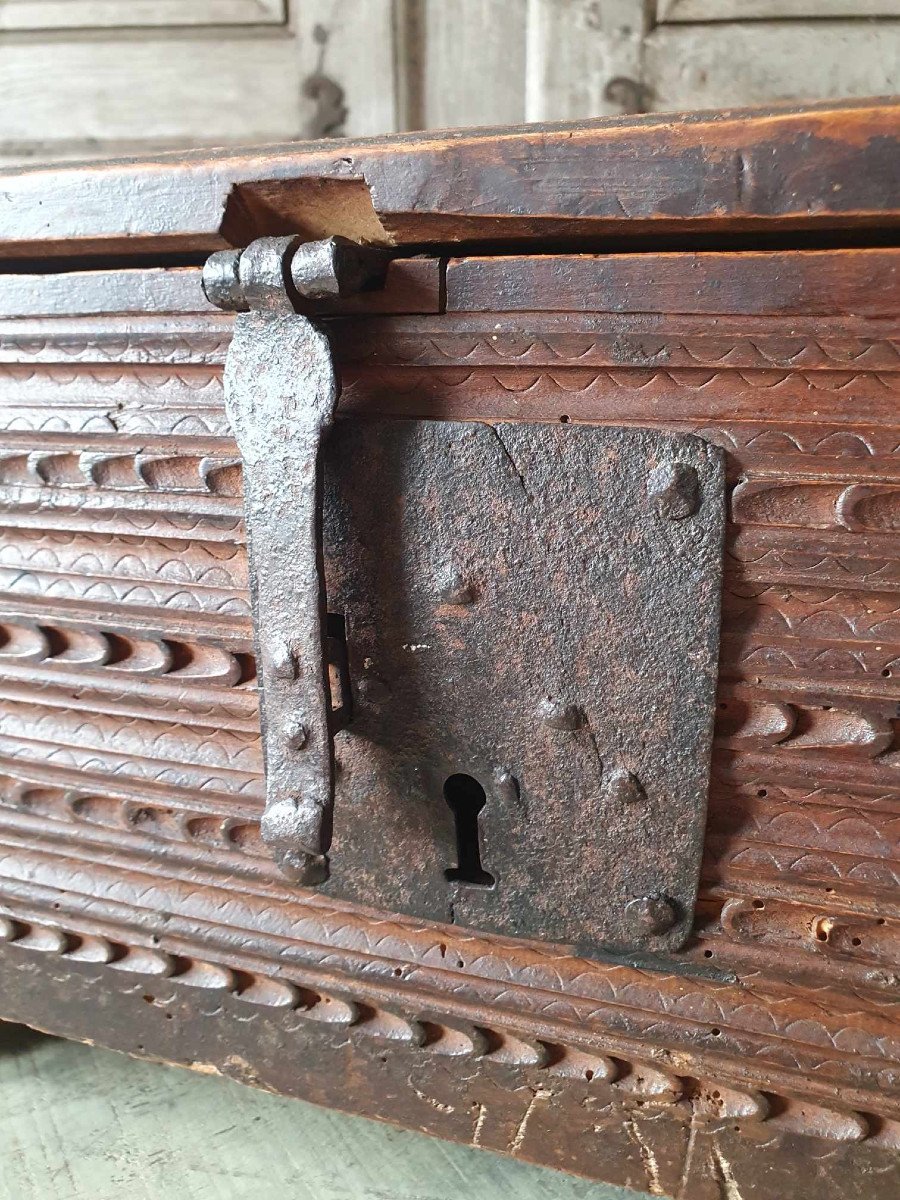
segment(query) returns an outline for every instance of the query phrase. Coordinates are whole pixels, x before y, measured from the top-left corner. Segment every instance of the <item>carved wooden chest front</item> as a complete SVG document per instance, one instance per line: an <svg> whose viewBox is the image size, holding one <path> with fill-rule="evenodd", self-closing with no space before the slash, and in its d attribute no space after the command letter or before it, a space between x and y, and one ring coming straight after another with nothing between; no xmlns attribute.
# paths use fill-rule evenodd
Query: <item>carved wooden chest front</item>
<svg viewBox="0 0 900 1200"><path fill-rule="evenodd" d="M715 114L333 143L9 173L0 189L0 1017L243 1081L649 1192L685 1200L896 1195L900 1180L898 780L900 527L896 108L881 101L844 107Z"/></svg>

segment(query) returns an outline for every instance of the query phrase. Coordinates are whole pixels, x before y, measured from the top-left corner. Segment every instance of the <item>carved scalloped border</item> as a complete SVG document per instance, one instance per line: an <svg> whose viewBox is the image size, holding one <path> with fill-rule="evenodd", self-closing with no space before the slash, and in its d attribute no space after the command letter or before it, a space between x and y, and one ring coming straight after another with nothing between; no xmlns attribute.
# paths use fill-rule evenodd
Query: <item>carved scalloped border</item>
<svg viewBox="0 0 900 1200"><path fill-rule="evenodd" d="M709 1072L687 1071L672 1053L648 1047L643 1057L632 1046L605 1037L603 1049L546 1040L491 1016L490 1024L451 1020L438 1013L404 1006L399 993L396 1004L384 1005L356 995L348 984L330 988L293 982L273 975L201 958L186 958L157 947L138 946L100 936L0 915L0 941L55 962L98 964L122 977L119 984L110 979L111 990L139 982L147 989L144 999L150 1004L158 1001L149 988L164 981L182 992L188 1004L203 1010L202 996L233 997L233 1011L243 1009L251 1017L254 1010L290 1014L292 1021L351 1031L354 1039L376 1039L384 1052L399 1046L461 1064L480 1058L508 1067L546 1072L547 1078L562 1077L609 1085L624 1104L657 1110L680 1105L710 1120L740 1120L740 1130L758 1141L760 1126L851 1144L873 1138L881 1145L900 1148L900 1123L847 1107L824 1105L805 1094L800 1080L796 1089L758 1090L710 1064ZM510 1090L519 1087L513 1073Z"/></svg>

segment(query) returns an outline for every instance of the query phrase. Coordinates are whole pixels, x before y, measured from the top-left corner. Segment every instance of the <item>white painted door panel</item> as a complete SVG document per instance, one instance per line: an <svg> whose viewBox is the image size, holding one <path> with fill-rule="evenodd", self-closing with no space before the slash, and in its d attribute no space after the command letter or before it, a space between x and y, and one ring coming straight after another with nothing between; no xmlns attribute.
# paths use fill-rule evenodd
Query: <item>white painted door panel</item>
<svg viewBox="0 0 900 1200"><path fill-rule="evenodd" d="M663 111L861 96L899 91L900 0L0 0L0 162L138 153L171 147L271 142L339 134L361 136L398 130L561 120L644 111Z"/></svg>
<svg viewBox="0 0 900 1200"><path fill-rule="evenodd" d="M900 22L831 21L827 22L750 22L659 26L645 39L644 74L654 111L767 104L776 101L803 101L842 97L851 98L893 93L900 88Z"/></svg>

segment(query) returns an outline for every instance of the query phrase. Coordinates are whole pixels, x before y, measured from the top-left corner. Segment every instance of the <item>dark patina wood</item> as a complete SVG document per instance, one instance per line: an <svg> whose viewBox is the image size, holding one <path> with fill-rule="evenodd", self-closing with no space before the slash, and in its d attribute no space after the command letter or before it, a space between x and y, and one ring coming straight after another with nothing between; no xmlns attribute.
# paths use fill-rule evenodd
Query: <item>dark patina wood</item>
<svg viewBox="0 0 900 1200"><path fill-rule="evenodd" d="M840 110L611 122L550 132L494 132L300 148L270 154L26 172L6 177L2 245L12 273L0 276L0 493L4 530L0 555L0 1017L204 1070L681 1200L895 1195L900 1184L900 1080L896 1024L900 923L897 847L900 503L896 252L895 108L864 101ZM730 494L716 736L699 910L688 946L658 963L579 959L565 949L375 912L287 884L258 836L263 790L239 463L223 407L222 366L233 320L201 299L198 266L156 266L119 255L193 252L275 231L354 232L330 179L356 166L372 187L350 183L405 254L437 242L428 260L396 261L388 288L322 313L344 384L337 419L395 418L599 423L694 433L725 450ZM607 252L605 234L755 233L778 228L781 247ZM109 252L100 272L58 271L62 259ZM462 254L457 243L503 240L514 253ZM587 253L563 256L549 239L595 239ZM304 226L310 187L321 189L322 205ZM810 231L829 234L830 246L809 249Z"/></svg>
<svg viewBox="0 0 900 1200"><path fill-rule="evenodd" d="M402 135L361 141L336 140L241 151L228 150L162 155L155 159L4 173L2 256L208 252L229 244L244 245L261 235L298 233L310 239L336 235L388 245L513 242L534 237L571 242L613 237L790 232L897 228L896 99L748 112L743 111L653 115L555 125Z"/></svg>

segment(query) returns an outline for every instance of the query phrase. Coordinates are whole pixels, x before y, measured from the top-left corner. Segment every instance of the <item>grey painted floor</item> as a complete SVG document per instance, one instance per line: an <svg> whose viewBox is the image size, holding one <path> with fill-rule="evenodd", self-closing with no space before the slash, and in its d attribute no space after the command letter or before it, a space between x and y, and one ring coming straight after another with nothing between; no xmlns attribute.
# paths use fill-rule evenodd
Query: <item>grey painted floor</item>
<svg viewBox="0 0 900 1200"><path fill-rule="evenodd" d="M295 1200L642 1200L642 1194L590 1183L480 1151L273 1096L224 1079L129 1059L111 1052L56 1040L13 1026L0 1026L0 1200Z"/></svg>

